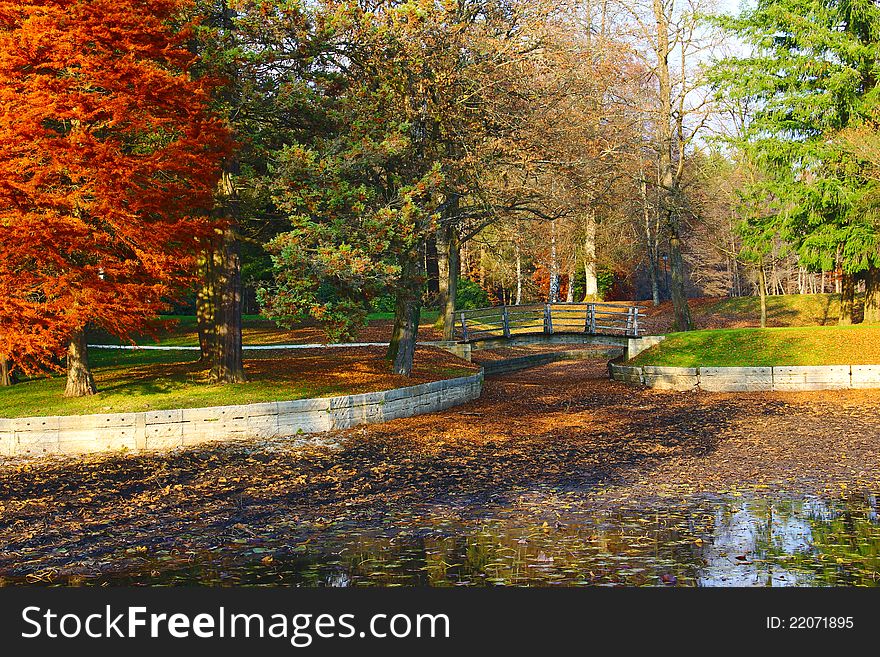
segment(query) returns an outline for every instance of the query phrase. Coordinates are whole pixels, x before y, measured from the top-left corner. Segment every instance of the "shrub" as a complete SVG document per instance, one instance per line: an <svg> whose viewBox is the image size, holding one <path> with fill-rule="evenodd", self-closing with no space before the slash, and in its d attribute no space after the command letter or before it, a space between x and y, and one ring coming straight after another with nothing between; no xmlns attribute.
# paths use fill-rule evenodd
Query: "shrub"
<svg viewBox="0 0 880 657"><path fill-rule="evenodd" d="M458 279L458 287L456 299L456 309L464 310L487 307L490 303L488 293L475 282L463 277Z"/></svg>

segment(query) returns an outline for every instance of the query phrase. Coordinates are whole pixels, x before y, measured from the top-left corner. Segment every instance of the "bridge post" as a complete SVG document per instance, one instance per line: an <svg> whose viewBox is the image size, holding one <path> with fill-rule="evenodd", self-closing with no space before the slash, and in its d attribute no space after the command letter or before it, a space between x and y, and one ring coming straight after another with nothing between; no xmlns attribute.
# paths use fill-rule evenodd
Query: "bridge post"
<svg viewBox="0 0 880 657"><path fill-rule="evenodd" d="M627 310L626 325L625 335L634 335L633 329L634 325L634 319L635 315L634 312L635 308L630 306Z"/></svg>
<svg viewBox="0 0 880 657"><path fill-rule="evenodd" d="M587 306L586 318L585 327L585 332L589 334L596 334L596 308L594 303L588 303Z"/></svg>
<svg viewBox="0 0 880 657"><path fill-rule="evenodd" d="M464 311L460 313L460 318L462 330L462 341L468 341L468 333Z"/></svg>
<svg viewBox="0 0 880 657"><path fill-rule="evenodd" d="M544 313L544 333L550 336L553 332L551 305L549 304L545 304Z"/></svg>
<svg viewBox="0 0 880 657"><path fill-rule="evenodd" d="M508 308L506 305L502 307L502 317L503 329L504 337L509 339L511 337L509 315Z"/></svg>
<svg viewBox="0 0 880 657"><path fill-rule="evenodd" d="M633 333L635 337L639 337L639 316L640 310L637 306L634 309Z"/></svg>

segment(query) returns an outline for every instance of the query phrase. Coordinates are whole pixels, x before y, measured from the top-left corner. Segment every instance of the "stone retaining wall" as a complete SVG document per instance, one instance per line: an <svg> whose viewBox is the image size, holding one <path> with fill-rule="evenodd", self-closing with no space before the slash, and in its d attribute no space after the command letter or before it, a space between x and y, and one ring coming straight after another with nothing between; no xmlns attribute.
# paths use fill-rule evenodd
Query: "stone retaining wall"
<svg viewBox="0 0 880 657"><path fill-rule="evenodd" d="M741 367L710 367L688 368L647 366L637 367L610 363L611 378L620 381L645 385L653 388L685 391L698 389L715 392L765 391L800 391L860 388L880 388L880 365Z"/></svg>
<svg viewBox="0 0 880 657"><path fill-rule="evenodd" d="M122 450L134 452L194 445L209 442L253 438L268 438L329 431L443 410L479 398L482 386L483 371L474 375L384 391L346 396L232 406L117 414L0 419L0 455L11 456L54 454L80 454L103 451Z"/></svg>
<svg viewBox="0 0 880 657"><path fill-rule="evenodd" d="M625 358L630 361L641 353L659 344L666 339L666 335L650 335L637 338L629 338L626 345Z"/></svg>

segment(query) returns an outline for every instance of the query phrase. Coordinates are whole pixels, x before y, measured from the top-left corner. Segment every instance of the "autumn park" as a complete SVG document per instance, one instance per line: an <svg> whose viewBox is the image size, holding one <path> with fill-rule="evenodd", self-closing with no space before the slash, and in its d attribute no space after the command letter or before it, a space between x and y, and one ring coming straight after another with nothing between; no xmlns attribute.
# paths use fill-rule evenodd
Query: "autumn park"
<svg viewBox="0 0 880 657"><path fill-rule="evenodd" d="M342 587L575 586L655 587L876 586L880 581L880 12L875 0L294 0L0 0L0 587L173 585Z"/></svg>

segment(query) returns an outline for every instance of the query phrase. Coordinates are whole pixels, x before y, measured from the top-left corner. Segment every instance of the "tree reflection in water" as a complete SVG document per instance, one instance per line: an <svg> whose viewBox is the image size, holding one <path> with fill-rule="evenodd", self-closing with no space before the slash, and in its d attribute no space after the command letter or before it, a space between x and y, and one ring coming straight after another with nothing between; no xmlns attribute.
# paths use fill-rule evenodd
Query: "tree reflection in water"
<svg viewBox="0 0 880 657"><path fill-rule="evenodd" d="M349 586L486 586L490 585L555 586L599 585L608 586L805 586L875 585L880 577L880 522L875 494L838 498L744 495L713 498L696 498L676 504L666 500L659 506L598 512L587 505L553 512L558 520L525 524L517 513L485 513L467 521L453 509L433 508L398 519L385 519L380 528L330 526L304 543L281 539L278 545L246 546L219 546L207 554L191 555L186 565L158 553L133 567L129 562L111 574L57 577L52 584L167 584Z"/></svg>

